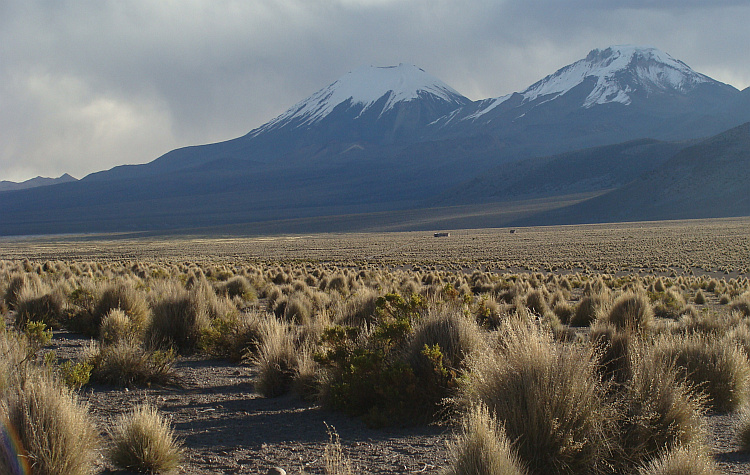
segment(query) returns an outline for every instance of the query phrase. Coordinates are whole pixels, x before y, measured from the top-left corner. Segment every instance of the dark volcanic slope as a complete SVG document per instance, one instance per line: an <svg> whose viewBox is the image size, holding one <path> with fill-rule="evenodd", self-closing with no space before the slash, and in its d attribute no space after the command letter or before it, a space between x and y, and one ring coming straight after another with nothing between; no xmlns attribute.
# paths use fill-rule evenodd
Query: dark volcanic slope
<svg viewBox="0 0 750 475"><path fill-rule="evenodd" d="M750 215L750 123L746 123L681 151L657 168L619 189L561 211L534 217L532 222L559 223L608 222L719 217L742 216Z"/></svg>
<svg viewBox="0 0 750 475"><path fill-rule="evenodd" d="M660 142L655 140L644 139L608 146L597 147L543 158L534 158L502 164L447 192L438 200L439 204L493 202L567 195L613 189L629 183L644 173L652 170L689 144Z"/></svg>

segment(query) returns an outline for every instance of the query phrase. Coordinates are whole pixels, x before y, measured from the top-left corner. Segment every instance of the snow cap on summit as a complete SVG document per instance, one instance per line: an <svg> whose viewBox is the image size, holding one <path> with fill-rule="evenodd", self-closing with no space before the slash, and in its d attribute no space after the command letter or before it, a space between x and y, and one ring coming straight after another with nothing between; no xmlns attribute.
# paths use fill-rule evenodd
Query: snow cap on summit
<svg viewBox="0 0 750 475"><path fill-rule="evenodd" d="M381 67L366 66L351 71L330 85L297 104L266 125L261 129L273 128L284 123L294 122L296 126L309 125L322 120L341 104L349 102L350 107L360 106L359 116L385 96L388 96L380 114L392 109L396 104L420 98L428 95L457 106L469 102L469 100L449 86L416 66L402 63L397 66Z"/></svg>
<svg viewBox="0 0 750 475"><path fill-rule="evenodd" d="M687 92L698 84L711 81L711 79L694 71L684 63L655 48L629 45L617 45L602 50L594 49L583 59L565 67L537 82L522 93L526 101L531 101L543 96L564 94L583 82L586 78L593 77L596 81L596 85L582 105L587 108L594 105L615 102L630 104L631 94L637 90L642 90L648 93L669 90Z"/></svg>

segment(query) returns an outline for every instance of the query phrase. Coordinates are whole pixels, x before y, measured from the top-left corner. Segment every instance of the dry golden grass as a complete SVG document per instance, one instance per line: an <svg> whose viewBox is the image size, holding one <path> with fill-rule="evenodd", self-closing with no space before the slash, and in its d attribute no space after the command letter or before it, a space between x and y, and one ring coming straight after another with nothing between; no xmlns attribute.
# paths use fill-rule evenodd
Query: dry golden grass
<svg viewBox="0 0 750 475"><path fill-rule="evenodd" d="M748 392L739 382L750 346L750 321L744 312L750 289L746 264L746 220L712 221L522 229L512 235L505 230L472 230L453 233L450 239L436 240L424 233L293 236L262 238L196 239L191 238L96 241L42 240L24 244L30 259L0 260L0 287L8 308L17 309L38 296L57 295L62 323L76 329L95 323L101 341L94 377L125 385L172 381L171 360L152 359L149 344L254 364L256 391L268 398L292 391L304 399L322 401L331 393L330 369L320 357L323 331L336 325L356 327L356 337L338 350L353 352L346 361L356 373L351 381L391 394L412 388L431 392L433 405L460 386L457 406L437 409L466 410L463 431L454 442L452 473L504 473L485 467L508 466L509 473L523 473L518 465L505 463L514 451L528 473L632 472L676 465L680 449L704 437L704 410L698 390L732 393L728 403L718 403L723 410L744 404ZM25 373L37 374L42 357L15 343L6 345L9 357L0 360L0 394L15 392ZM377 299L391 292L425 301L418 311L401 320L377 310ZM329 473L352 473L331 445ZM422 405L411 412L425 412L424 398L416 391L396 403ZM13 242L0 249L0 259L22 248ZM674 355L693 345L704 349L687 351L690 365ZM51 249L71 255L68 261L50 260ZM674 354L664 349L668 340L681 349ZM592 324L591 329L569 327Z"/></svg>
<svg viewBox="0 0 750 475"><path fill-rule="evenodd" d="M109 455L112 462L118 467L126 469L157 474L164 474L176 471L182 459L182 449L167 421L159 414L156 408L150 405L139 405L128 413L121 415L115 423L111 433L113 443Z"/></svg>
<svg viewBox="0 0 750 475"><path fill-rule="evenodd" d="M721 473L719 469L704 447L699 445L695 446L681 446L664 452L661 456L649 463L641 467L638 471L638 475L718 475Z"/></svg>
<svg viewBox="0 0 750 475"><path fill-rule="evenodd" d="M512 446L502 427L484 405L480 404L469 410L462 420L461 432L449 445L449 466L442 471L441 475L482 475L486 474L509 475L523 475L527 473Z"/></svg>
<svg viewBox="0 0 750 475"><path fill-rule="evenodd" d="M18 435L21 445L25 450L33 474L58 475L88 475L93 469L94 456L98 443L97 434L86 408L78 402L76 396L68 389L42 373L36 373L26 377L23 382L10 393L4 411L8 422Z"/></svg>
<svg viewBox="0 0 750 475"><path fill-rule="evenodd" d="M520 458L532 473L587 473L596 471L599 464L605 462L610 451L609 425L613 418L596 374L595 360L580 346L563 346L555 342L549 333L519 322L504 326L498 336L498 349L473 357L467 379L462 388L461 403L469 407L475 404L484 404L496 417L514 443Z"/></svg>

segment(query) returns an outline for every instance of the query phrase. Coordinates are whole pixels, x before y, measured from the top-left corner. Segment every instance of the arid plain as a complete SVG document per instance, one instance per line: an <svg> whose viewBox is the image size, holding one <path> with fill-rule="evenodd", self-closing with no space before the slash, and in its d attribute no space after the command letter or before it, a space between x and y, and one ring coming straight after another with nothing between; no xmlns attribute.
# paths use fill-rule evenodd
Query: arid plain
<svg viewBox="0 0 750 475"><path fill-rule="evenodd" d="M453 230L441 238L430 232L386 232L245 237L104 235L7 238L0 240L0 292L7 328L3 335L3 417L18 433L34 473L129 473L124 468L161 473L264 473L276 465L291 473L477 473L502 465L510 473L746 473L750 471L748 410L750 402L750 218L549 227ZM35 377L60 390L55 394L91 435L90 444L74 445L59 426L58 458L43 455L50 449L30 435L37 422L31 414ZM143 436L161 439L165 465L144 465L136 455L115 456L129 442L122 429L144 407L157 409L155 426L174 430ZM55 468L65 457L81 471ZM682 463L702 471L667 472Z"/></svg>

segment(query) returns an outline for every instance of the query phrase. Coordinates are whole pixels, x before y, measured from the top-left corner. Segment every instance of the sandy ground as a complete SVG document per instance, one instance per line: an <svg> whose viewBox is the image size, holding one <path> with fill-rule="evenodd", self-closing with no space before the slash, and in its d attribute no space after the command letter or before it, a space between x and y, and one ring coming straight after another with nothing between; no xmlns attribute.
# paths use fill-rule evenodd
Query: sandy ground
<svg viewBox="0 0 750 475"><path fill-rule="evenodd" d="M280 466L290 473L324 474L324 447L329 441L329 427L334 428L340 437L344 452L351 460L355 474L406 474L415 473L434 474L447 464L446 442L452 437L452 428L443 426L385 429L370 429L360 421L300 400L292 395L267 400L253 391L253 368L200 357L179 358L176 365L181 377L181 387L121 388L96 384L85 387L80 393L81 398L88 403L104 439L108 440L107 429L117 416L137 404L147 401L154 404L171 420L177 436L184 443L185 459L179 473L192 474L266 474L271 467ZM732 439L733 415L720 414L708 416L714 455L725 474L750 474L750 454L741 454ZM75 357L88 342L83 337L65 331L56 333L53 345L60 358ZM125 474L129 472L115 470L102 455L97 466L99 474Z"/></svg>

